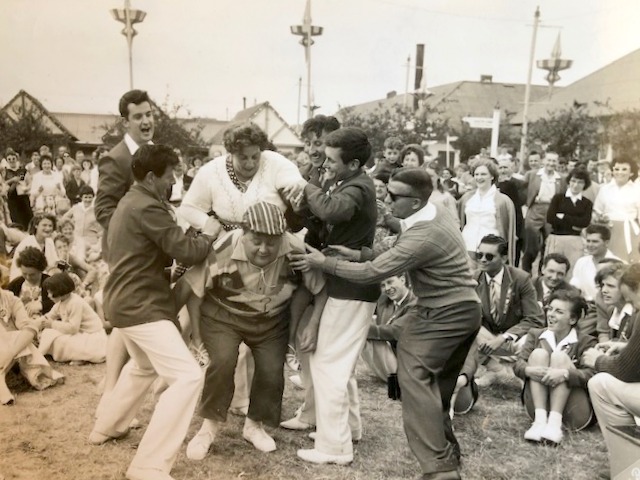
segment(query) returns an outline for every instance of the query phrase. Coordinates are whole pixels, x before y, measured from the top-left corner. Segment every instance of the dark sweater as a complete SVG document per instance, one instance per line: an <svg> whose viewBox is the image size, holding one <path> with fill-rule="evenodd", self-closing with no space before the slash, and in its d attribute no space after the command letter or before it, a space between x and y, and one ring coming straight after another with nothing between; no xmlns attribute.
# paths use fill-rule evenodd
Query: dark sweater
<svg viewBox="0 0 640 480"><path fill-rule="evenodd" d="M623 382L632 383L640 382L640 328L634 328L631 336L626 347L617 355L610 356L604 355L599 356L595 363L595 367L596 371L609 373Z"/></svg>
<svg viewBox="0 0 640 480"><path fill-rule="evenodd" d="M328 233L322 247L329 245L342 245L359 251L363 247L372 247L376 227L377 211L375 188L372 180L364 171L360 170L353 176L344 180L329 194L325 193L320 187L310 184L305 187L305 196L310 210L313 215L324 222ZM365 285L357 284L332 275L327 275L327 290L328 296L333 298L376 302L380 293L379 286L375 280Z"/></svg>
<svg viewBox="0 0 640 480"><path fill-rule="evenodd" d="M555 194L551 201L547 213L547 221L552 227L552 234L559 235L570 235L579 236L582 229L587 227L591 222L593 204L590 200L584 197L577 201L574 206L572 200L563 193ZM561 219L555 215L561 213L565 216Z"/></svg>

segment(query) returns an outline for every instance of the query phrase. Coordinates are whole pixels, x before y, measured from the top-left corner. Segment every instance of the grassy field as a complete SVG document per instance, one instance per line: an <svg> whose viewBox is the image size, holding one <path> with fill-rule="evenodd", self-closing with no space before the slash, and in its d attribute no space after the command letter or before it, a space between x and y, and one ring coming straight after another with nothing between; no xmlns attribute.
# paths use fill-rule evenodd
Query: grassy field
<svg viewBox="0 0 640 480"><path fill-rule="evenodd" d="M104 365L71 366L56 364L57 368L66 375L66 384L41 392L32 390L17 376L11 378L10 387L18 394L16 406L0 408L0 480L121 480L144 430L133 430L126 438L97 447L87 444L86 438L93 424L93 413L99 398L97 386L103 375ZM401 403L387 399L386 385L371 376L364 365L358 373L364 431L363 440L357 445L354 463L348 467L311 465L297 459L295 453L298 448L309 448L313 445L304 432L294 432L278 429L272 432L279 450L269 454L260 453L241 438L242 419L231 415L208 457L203 462L192 462L186 459L183 448L171 474L181 480L266 479L327 479L371 480L420 478L419 467L408 447L402 428ZM554 479L591 480L608 471L606 451L598 428L571 435L558 448L529 444L521 437L530 424L519 402L516 379L504 385L481 390L481 400L469 415L456 417L454 425L463 449L462 476L466 479ZM287 382L282 416L289 419L301 401L301 392ZM151 397L138 417L143 423L148 421L153 405ZM195 417L188 438L194 434L201 421Z"/></svg>

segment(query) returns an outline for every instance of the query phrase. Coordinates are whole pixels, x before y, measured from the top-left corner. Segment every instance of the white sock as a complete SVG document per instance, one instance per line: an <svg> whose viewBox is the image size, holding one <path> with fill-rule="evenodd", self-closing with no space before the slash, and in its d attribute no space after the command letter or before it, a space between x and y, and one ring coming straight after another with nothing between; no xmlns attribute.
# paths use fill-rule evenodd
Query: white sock
<svg viewBox="0 0 640 480"><path fill-rule="evenodd" d="M548 424L553 426L556 427L561 427L562 423L562 414L558 412L552 411L549 414L548 420Z"/></svg>
<svg viewBox="0 0 640 480"><path fill-rule="evenodd" d="M547 413L546 409L535 409L535 412L534 423L541 424L547 424Z"/></svg>

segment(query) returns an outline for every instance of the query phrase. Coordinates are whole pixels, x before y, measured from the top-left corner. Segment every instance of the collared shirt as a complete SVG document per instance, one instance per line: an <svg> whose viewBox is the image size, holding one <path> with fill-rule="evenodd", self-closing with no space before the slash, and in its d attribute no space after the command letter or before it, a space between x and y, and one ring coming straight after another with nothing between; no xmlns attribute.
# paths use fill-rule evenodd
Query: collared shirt
<svg viewBox="0 0 640 480"><path fill-rule="evenodd" d="M501 288L505 270L504 266L494 277L492 277L487 273L485 273L486 280L488 285L490 285L493 280L495 282L497 286Z"/></svg>
<svg viewBox="0 0 640 480"><path fill-rule="evenodd" d="M631 316L634 310L632 303L626 303L620 310L616 307L612 313L610 319L608 323L609 327L615 330L619 330L623 319L626 316Z"/></svg>
<svg viewBox="0 0 640 480"><path fill-rule="evenodd" d="M401 307L403 303L404 303L408 296L410 291L408 288L404 296L398 301L393 301L395 310L396 310Z"/></svg>
<svg viewBox="0 0 640 480"><path fill-rule="evenodd" d="M548 343L552 350L552 352L556 352L565 351L569 349L571 345L578 342L578 338L576 329L572 328L567 336L558 343L556 342L556 338L554 333L548 329L542 332L538 338L543 339Z"/></svg>
<svg viewBox="0 0 640 480"><path fill-rule="evenodd" d="M576 205L578 201L582 200L583 196L581 191L579 194L575 195L572 193L570 188L568 188L566 193L565 196L571 199L572 203L575 205Z"/></svg>
<svg viewBox="0 0 640 480"><path fill-rule="evenodd" d="M597 287L595 283L595 277L597 272L597 268L592 255L586 255L578 259L575 264L570 284L581 290L586 301L593 301L597 294ZM609 250L607 250L604 258L620 259Z"/></svg>
<svg viewBox="0 0 640 480"><path fill-rule="evenodd" d="M541 177L540 189L535 201L538 203L550 203L551 199L552 199L556 192L556 180L561 179L561 175L554 171L551 175L546 173L544 167L537 172L537 175Z"/></svg>
<svg viewBox="0 0 640 480"><path fill-rule="evenodd" d="M407 230L417 223L423 221L430 221L434 219L436 215L436 209L435 205L428 201L427 204L419 210L413 214L406 218L400 221L401 229L402 233Z"/></svg>
<svg viewBox="0 0 640 480"><path fill-rule="evenodd" d="M177 178L174 174L175 182L171 188L171 195L169 201L171 202L180 201L182 198L184 187L184 174Z"/></svg>

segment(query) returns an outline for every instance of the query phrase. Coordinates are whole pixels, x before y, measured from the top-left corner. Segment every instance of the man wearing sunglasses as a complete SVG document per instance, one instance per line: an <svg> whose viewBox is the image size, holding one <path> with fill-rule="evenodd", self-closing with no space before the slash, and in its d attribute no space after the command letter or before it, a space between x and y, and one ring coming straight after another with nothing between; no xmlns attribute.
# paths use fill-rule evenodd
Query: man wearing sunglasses
<svg viewBox="0 0 640 480"><path fill-rule="evenodd" d="M429 201L433 188L431 177L422 168L402 168L393 173L388 186L393 215L401 220L402 231L395 246L371 261L359 263L328 257L315 249L304 255L293 255L292 267L305 271L310 268L319 268L331 275L362 284L369 284L405 272L410 276L413 291L417 297L416 304L406 315L406 323L397 345L398 359L398 377L402 393L403 423L408 442L421 467L424 480L455 480L460 478L459 468L460 448L452 429L448 413L450 400L461 368L480 326L481 309L462 236L451 213ZM350 250L330 245L333 250L343 253L354 254Z"/></svg>
<svg viewBox="0 0 640 480"><path fill-rule="evenodd" d="M479 271L476 277L478 283L477 292L482 304L482 324L474 345L468 355L475 355L475 361L467 361L461 375L465 375L468 382L472 379L479 364L485 365L488 372L476 381L478 385L484 387L492 384L506 368L500 363L501 357L510 357L518 353L530 328L544 328L544 314L537 300L536 292L529 274L519 269L505 264L508 254L508 243L501 237L491 234L482 238L476 254Z"/></svg>

